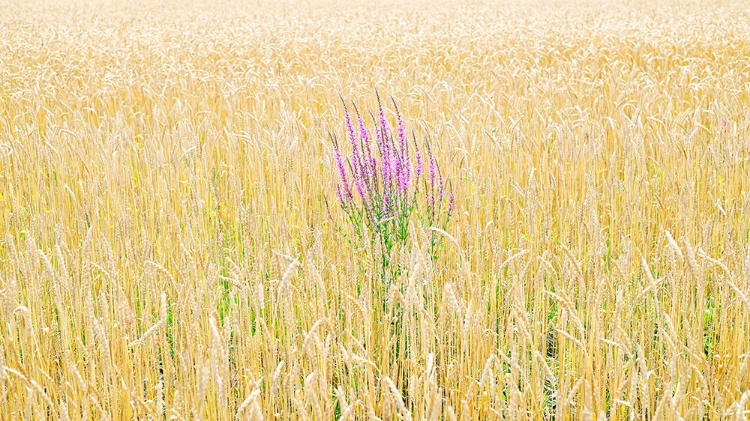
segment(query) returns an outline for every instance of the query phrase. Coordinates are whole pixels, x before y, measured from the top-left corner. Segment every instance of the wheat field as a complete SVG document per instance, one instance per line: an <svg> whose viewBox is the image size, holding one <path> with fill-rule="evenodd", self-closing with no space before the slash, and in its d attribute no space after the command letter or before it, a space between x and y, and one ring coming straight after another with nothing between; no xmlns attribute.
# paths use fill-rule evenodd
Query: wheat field
<svg viewBox="0 0 750 421"><path fill-rule="evenodd" d="M232 420L466 420L517 419L554 420L746 420L750 414L750 13L744 1L533 1L383 2L377 1L235 2L0 0L0 420ZM367 246L353 241L335 197L336 172L329 133L344 137L342 97L362 110L377 110L376 93L395 102L414 136L427 139L455 193L455 214L443 230L411 222L408 243L394 252L404 271L386 283L378 275ZM436 233L442 238L440 258L430 258L428 242Z"/></svg>

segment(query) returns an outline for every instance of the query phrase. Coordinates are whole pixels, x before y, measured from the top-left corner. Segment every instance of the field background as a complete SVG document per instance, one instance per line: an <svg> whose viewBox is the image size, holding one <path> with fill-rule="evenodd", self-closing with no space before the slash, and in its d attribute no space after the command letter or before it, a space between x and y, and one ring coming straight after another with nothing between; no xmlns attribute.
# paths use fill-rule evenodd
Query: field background
<svg viewBox="0 0 750 421"><path fill-rule="evenodd" d="M0 419L471 419L746 419L750 410L750 17L746 1L598 2L293 2L0 1ZM399 256L410 270L384 291L365 249L348 241L340 228L344 215L335 205L335 166L327 132L345 133L339 94L370 111L376 107L375 90L397 101L411 131L430 138L443 170L452 180L458 203L441 258L433 262L426 255L427 228L414 224L411 244ZM328 219L324 195L332 205Z"/></svg>

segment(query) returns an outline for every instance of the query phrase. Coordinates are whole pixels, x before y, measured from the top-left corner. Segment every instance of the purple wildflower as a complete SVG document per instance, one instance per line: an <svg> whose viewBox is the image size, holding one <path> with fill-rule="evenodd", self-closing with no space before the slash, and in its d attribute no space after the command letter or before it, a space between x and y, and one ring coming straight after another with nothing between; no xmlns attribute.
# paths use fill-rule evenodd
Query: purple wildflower
<svg viewBox="0 0 750 421"><path fill-rule="evenodd" d="M408 191L411 184L411 160L406 153L404 159L402 163L402 171L404 179L404 192Z"/></svg>
<svg viewBox="0 0 750 421"><path fill-rule="evenodd" d="M397 151L392 150L392 157L390 161L391 170L390 168L391 173L394 177L393 181L398 192L400 193L402 190L402 183L403 181L401 167L401 158Z"/></svg>
<svg viewBox="0 0 750 421"><path fill-rule="evenodd" d="M415 154L416 163L415 172L415 178L418 180L421 175L422 171L423 163L422 158L421 151L417 150Z"/></svg>
<svg viewBox="0 0 750 421"><path fill-rule="evenodd" d="M370 137L369 133L364 123L364 121L362 117L358 117L358 123L360 131L360 136L364 143L367 144L369 143Z"/></svg>
<svg viewBox="0 0 750 421"><path fill-rule="evenodd" d="M396 189L399 194L403 193L404 181L404 173L401 166L401 155L396 154L394 158L391 162L392 167L392 171L396 174Z"/></svg>
<svg viewBox="0 0 750 421"><path fill-rule="evenodd" d="M391 184L391 165L390 146L386 139L387 139L381 127L381 128L375 127L375 135L376 143L380 153L381 163L381 174L383 185L383 191L386 192ZM375 162L373 159L373 167L377 167ZM375 120L375 116L372 116L376 125L378 124Z"/></svg>
<svg viewBox="0 0 750 421"><path fill-rule="evenodd" d="M355 181L365 175L365 173L359 149L360 149L357 141L351 118L350 114L345 110L345 118L347 133L352 146L352 164L353 174Z"/></svg>
<svg viewBox="0 0 750 421"><path fill-rule="evenodd" d="M390 189L393 183L398 183L398 174L396 170L396 161L397 157L396 151L391 149L391 140L389 134L388 125L383 108L378 97L379 107L380 139L382 143L382 159L384 188Z"/></svg>
<svg viewBox="0 0 750 421"><path fill-rule="evenodd" d="M398 179L398 185L397 185L399 193L401 194L405 193L406 187L406 175L404 170L403 159L403 155L398 155L395 163L395 167Z"/></svg>
<svg viewBox="0 0 750 421"><path fill-rule="evenodd" d="M410 183L411 160L408 155L406 128L402 116L398 110L394 100L394 107L396 107L397 119L397 134L398 140L399 158L396 164L397 166L396 171L398 175L398 186L399 192L405 196L409 189Z"/></svg>
<svg viewBox="0 0 750 421"><path fill-rule="evenodd" d="M365 190L365 183L363 178L358 178L355 182L355 187L359 196L362 201L365 205L368 201L368 197Z"/></svg>
<svg viewBox="0 0 750 421"><path fill-rule="evenodd" d="M429 164L429 177L431 190L434 191L435 189L436 163L435 159L431 156L430 155Z"/></svg>
<svg viewBox="0 0 750 421"><path fill-rule="evenodd" d="M355 133L352 122L351 117L348 111L345 111L345 120L348 137L354 146L355 144L356 146L356 140Z"/></svg>
<svg viewBox="0 0 750 421"><path fill-rule="evenodd" d="M405 156L406 150L406 130L404 122L400 114L398 114L398 121L397 134L399 139L400 153Z"/></svg>
<svg viewBox="0 0 750 421"><path fill-rule="evenodd" d="M370 144L370 135L364 123L363 117L358 117L358 123L360 131L360 137L364 145L365 153L365 173L368 180L373 179L375 174L376 168L376 162L372 155Z"/></svg>
<svg viewBox="0 0 750 421"><path fill-rule="evenodd" d="M383 184L384 191L388 191L391 184L391 169L392 167L391 162L390 149L385 141L383 142L383 146L381 150L381 170L382 174Z"/></svg>
<svg viewBox="0 0 750 421"><path fill-rule="evenodd" d="M377 127L375 129L375 135L377 147L380 149L381 153L384 148L384 139L382 130ZM377 122L375 122L375 117L371 114L374 123L377 125Z"/></svg>
<svg viewBox="0 0 750 421"><path fill-rule="evenodd" d="M379 120L383 136L384 139L388 139L389 133L387 122L384 111L383 111L382 107L380 107L379 114Z"/></svg>
<svg viewBox="0 0 750 421"><path fill-rule="evenodd" d="M337 197L339 201L342 206L346 206L346 202L345 202L341 189L341 185L337 186L336 191Z"/></svg>
<svg viewBox="0 0 750 421"><path fill-rule="evenodd" d="M347 178L346 171L342 156L341 156L340 152L337 148L335 151L335 156L340 178L342 184L344 189L343 192L343 198L347 200L347 203L352 197L351 192ZM341 202L344 203L344 200Z"/></svg>
<svg viewBox="0 0 750 421"><path fill-rule="evenodd" d="M404 159L403 165L404 169L403 168L404 178L404 191L408 191L410 186L411 186L411 160L407 154Z"/></svg>
<svg viewBox="0 0 750 421"><path fill-rule="evenodd" d="M445 182L443 177L441 173L439 176L438 189L438 201L442 202L445 197L444 194L445 186Z"/></svg>

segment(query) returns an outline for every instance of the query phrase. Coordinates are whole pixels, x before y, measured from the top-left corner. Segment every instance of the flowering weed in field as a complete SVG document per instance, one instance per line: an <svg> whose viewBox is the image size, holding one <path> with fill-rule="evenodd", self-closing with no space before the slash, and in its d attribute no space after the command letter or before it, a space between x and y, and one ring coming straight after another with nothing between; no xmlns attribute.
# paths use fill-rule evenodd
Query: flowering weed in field
<svg viewBox="0 0 750 421"><path fill-rule="evenodd" d="M369 129L358 109L354 106L355 116L351 115L343 99L346 134L351 147L351 154L346 157L335 135L330 135L334 145L335 163L338 173L337 197L340 205L348 217L349 224L358 241L367 241L384 278L389 275L397 276L402 268L392 264L394 253L406 246L409 236L409 227L412 221L421 223L428 227L445 228L453 213L455 206L455 199L450 183L441 173L438 163L426 142L426 157L418 147L415 134L410 147L405 122L393 100L397 121L395 134L387 118L378 95L378 116L370 114L373 127ZM440 237L432 235L430 241L430 254L433 259L437 259ZM428 170L424 174L425 164Z"/></svg>

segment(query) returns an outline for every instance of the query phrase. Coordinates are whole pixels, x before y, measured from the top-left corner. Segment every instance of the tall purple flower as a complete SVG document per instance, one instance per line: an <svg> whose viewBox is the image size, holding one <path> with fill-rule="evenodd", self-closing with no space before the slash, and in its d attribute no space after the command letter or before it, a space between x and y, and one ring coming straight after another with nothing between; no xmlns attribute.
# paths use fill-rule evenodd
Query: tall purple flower
<svg viewBox="0 0 750 421"><path fill-rule="evenodd" d="M352 163L353 175L355 182L360 178L364 176L364 169L359 149L359 145L357 141L351 117L348 111L345 111L345 119L348 137L352 146Z"/></svg>
<svg viewBox="0 0 750 421"><path fill-rule="evenodd" d="M379 120L381 131L382 129L383 138L387 140L389 137L389 133L388 126L384 111L380 105L379 108Z"/></svg>
<svg viewBox="0 0 750 421"><path fill-rule="evenodd" d="M391 172L390 158L389 149L385 143L381 152L381 174L383 182L383 187L384 191L388 191L391 183L390 170Z"/></svg>
<svg viewBox="0 0 750 421"><path fill-rule="evenodd" d="M421 175L422 171L423 164L421 151L417 150L416 149L415 156L416 163L415 172L415 178L418 180Z"/></svg>
<svg viewBox="0 0 750 421"><path fill-rule="evenodd" d="M398 123L397 129L397 133L399 140L400 153L405 156L406 150L406 128L402 117L399 112L397 117Z"/></svg>
<svg viewBox="0 0 750 421"><path fill-rule="evenodd" d="M433 192L435 189L436 163L435 159L431 156L430 155L429 162L429 175L430 187Z"/></svg>
<svg viewBox="0 0 750 421"><path fill-rule="evenodd" d="M406 175L404 163L403 155L398 155L398 158L395 163L396 171L398 177L398 181L397 186L399 194L403 195L406 190Z"/></svg>
<svg viewBox="0 0 750 421"><path fill-rule="evenodd" d="M365 183L364 179L360 177L356 179L354 183L355 185L356 190L360 198L365 205L367 205L369 201L368 195L367 195Z"/></svg>
<svg viewBox="0 0 750 421"><path fill-rule="evenodd" d="M355 133L351 117L348 111L345 111L345 120L348 137L353 144L353 146L356 145L356 140Z"/></svg>
<svg viewBox="0 0 750 421"><path fill-rule="evenodd" d="M402 194L406 195L410 187L411 181L411 160L408 153L406 127L402 116L398 110L398 109L394 100L394 107L396 108L397 116L397 134L399 145L399 154L400 158L398 163L399 181L399 190Z"/></svg>
<svg viewBox="0 0 750 421"><path fill-rule="evenodd" d="M403 182L404 184L403 189L406 194L411 186L411 161L408 155L409 154L405 154L402 164Z"/></svg>
<svg viewBox="0 0 750 421"><path fill-rule="evenodd" d="M395 161L396 158L395 153L387 139L383 139L382 163L382 167L384 190L389 191L391 190L397 176L395 169L396 168Z"/></svg>
<svg viewBox="0 0 750 421"><path fill-rule="evenodd" d="M342 203L348 203L352 197L352 193L349 184L345 166L340 151L337 149L335 149L335 157L339 174L340 180L343 187L343 191L339 193L339 198Z"/></svg>
<svg viewBox="0 0 750 421"><path fill-rule="evenodd" d="M438 201L443 201L445 197L444 195L445 189L445 182L443 178L442 174L439 175L438 186Z"/></svg>
<svg viewBox="0 0 750 421"><path fill-rule="evenodd" d="M360 117L358 117L358 122L360 133L360 137L365 144L369 144L370 138L369 132L366 127L363 119L360 115Z"/></svg>
<svg viewBox="0 0 750 421"><path fill-rule="evenodd" d="M346 207L347 203L347 202L345 199L341 189L341 185L337 186L336 191L337 197L339 201L342 206Z"/></svg>
<svg viewBox="0 0 750 421"><path fill-rule="evenodd" d="M375 137L381 160L381 175L383 187L383 191L384 195L390 188L391 184L391 171L392 167L391 162L391 155L390 146L381 124L372 116L374 122L376 126L375 131ZM376 165L374 162L373 164L374 168ZM382 115L382 109L380 114Z"/></svg>
<svg viewBox="0 0 750 421"><path fill-rule="evenodd" d="M370 144L370 135L364 123L363 117L359 116L358 118L358 122L360 133L360 137L364 145L365 155L365 170L368 181L372 180L374 178L376 170L376 161L372 154Z"/></svg>

